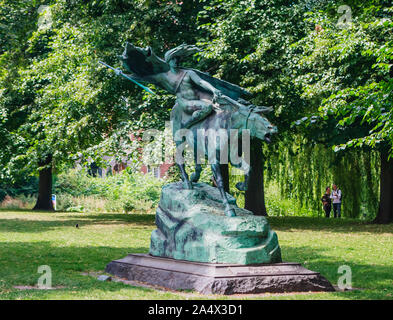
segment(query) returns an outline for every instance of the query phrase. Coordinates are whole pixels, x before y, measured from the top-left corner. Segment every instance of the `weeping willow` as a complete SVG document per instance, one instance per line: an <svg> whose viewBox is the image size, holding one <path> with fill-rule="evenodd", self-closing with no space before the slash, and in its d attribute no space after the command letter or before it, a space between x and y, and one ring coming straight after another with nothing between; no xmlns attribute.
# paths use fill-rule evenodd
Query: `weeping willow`
<svg viewBox="0 0 393 320"><path fill-rule="evenodd" d="M289 200L296 215L302 215L323 216L321 198L327 186L337 185L342 190L342 215L351 218L357 218L361 217L371 219L376 215L378 204L379 182L379 158L377 152L369 152L362 150L353 150L342 153L336 153L330 148L320 145L303 144L295 140L292 145L282 144L273 152L269 152L265 165L266 205L269 209L269 201L276 201L279 196L278 205L282 204L284 210ZM275 186L279 194L271 194Z"/></svg>
<svg viewBox="0 0 393 320"><path fill-rule="evenodd" d="M293 136L290 143L283 141L276 145L264 146L263 150L265 161L264 177L265 183L265 198L268 215L324 216L321 199L327 186L337 185L342 190L342 216L350 218L361 218L369 220L373 219L377 213L379 194L379 178L380 170L379 155L376 151L354 150L337 153L330 148L320 144L308 144L300 137ZM238 207L244 207L244 193L237 190L235 186L237 182L243 181L244 176L232 172L237 170L229 166L230 178L230 192L237 200ZM206 166L202 173L202 180L210 184L211 172L209 166Z"/></svg>

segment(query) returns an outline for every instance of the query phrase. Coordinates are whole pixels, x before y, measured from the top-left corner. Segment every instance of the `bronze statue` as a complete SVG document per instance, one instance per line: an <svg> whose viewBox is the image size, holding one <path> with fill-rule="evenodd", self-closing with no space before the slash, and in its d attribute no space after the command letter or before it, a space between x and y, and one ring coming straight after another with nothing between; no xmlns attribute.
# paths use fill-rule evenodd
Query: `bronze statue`
<svg viewBox="0 0 393 320"><path fill-rule="evenodd" d="M127 42L124 51L120 57L126 70L132 74L124 76L140 85L139 81L153 84L177 96L176 103L171 113L171 117L174 140L177 148L185 141L194 148L195 170L190 180L185 170L184 162L179 161L179 153L175 161L179 168L185 188L192 189L192 183L199 180L201 166L197 158L197 154L203 154L208 158L225 207L226 216L235 216L235 212L230 206L224 189L219 160L224 151L229 158L229 162L236 167L240 167L245 170L245 182L236 184L239 190L247 190L249 172L253 169L242 159L239 164L232 161L231 153L236 152L227 139L216 144L213 159L209 155L208 144L209 140L205 134L203 141L197 141L198 130L205 132L212 130L224 132L226 137L230 137L236 129L238 133L234 140L240 139L244 130L249 130L250 137L255 137L269 142L271 135L278 131L263 115L271 110L271 108L255 106L240 97L250 94L244 89L231 83L218 79L198 70L188 68L184 68L179 65L181 60L199 51L198 47L187 45L179 46L166 52L164 59L157 57L150 47L140 48Z"/></svg>

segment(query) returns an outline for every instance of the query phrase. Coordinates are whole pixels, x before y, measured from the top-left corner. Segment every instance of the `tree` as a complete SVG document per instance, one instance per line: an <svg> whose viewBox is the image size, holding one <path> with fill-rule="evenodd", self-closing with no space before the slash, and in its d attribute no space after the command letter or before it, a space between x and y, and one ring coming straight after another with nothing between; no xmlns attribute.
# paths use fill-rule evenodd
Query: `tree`
<svg viewBox="0 0 393 320"><path fill-rule="evenodd" d="M264 183L264 179L263 175L264 171L264 159L262 151L262 142L257 139L251 141L251 145L250 164L252 169L250 174L249 181L249 187L245 194L245 209L252 211L254 214L258 215L267 216L266 206L265 206Z"/></svg>
<svg viewBox="0 0 393 320"><path fill-rule="evenodd" d="M291 67L290 45L302 37L304 28L303 17L304 7L301 2L295 1L289 5L286 1L278 1L265 0L256 2L222 1L211 1L200 11L198 21L203 32L203 40L199 43L206 50L199 55L205 59L199 61L203 67L221 78L240 85L252 93L251 99L254 104L259 105L272 106L275 111L268 116L269 120L278 126L279 136L276 141L282 140L292 136L291 122L299 118L303 111L304 106L294 83L291 78ZM262 148L260 142L253 142L251 161L253 168L251 172L249 189L245 194L246 208L259 215L266 215L264 192L263 172L265 159L262 158ZM269 158L269 149L264 156Z"/></svg>
<svg viewBox="0 0 393 320"><path fill-rule="evenodd" d="M27 182L30 171L20 162L17 157L25 148L24 141L15 133L25 122L29 111L20 106L28 102L29 97L20 96L18 89L21 83L20 70L26 67L28 63L29 55L26 50L28 46L28 41L36 27L37 15L38 17L37 9L42 1L36 1L19 0L15 1L1 1L0 4L0 134L2 145L0 156L0 188L4 187L7 191L12 184L17 185Z"/></svg>
<svg viewBox="0 0 393 320"><path fill-rule="evenodd" d="M298 81L302 82L304 95L315 105L320 106L319 111L310 112L309 116L304 118L298 122L306 125L309 136L313 136L314 140L323 140L331 145L335 145L335 151L344 151L350 148L362 148L366 150L377 150L380 154L380 204L377 216L374 221L378 223L388 223L393 221L392 184L392 162L389 157L393 153L391 132L392 92L393 85L392 78L393 44L392 32L393 28L391 16L392 9L391 5L384 1L378 1L376 6L375 2L363 3L360 7L355 5L357 16L344 28L336 25L337 17L329 15L329 9L311 16L310 21L319 26L298 43L298 47L303 47L302 57L299 61L300 69Z"/></svg>
<svg viewBox="0 0 393 320"><path fill-rule="evenodd" d="M41 162L37 164L42 168L39 172L39 181L38 198L36 204L32 210L44 210L53 211L54 209L52 198L52 155L49 155Z"/></svg>
<svg viewBox="0 0 393 320"><path fill-rule="evenodd" d="M51 15L50 23L43 27L36 27L38 3L31 3L30 8L34 14L28 20L30 24L23 48L24 62L15 66L16 80L9 84L4 79L3 84L10 87L3 92L4 101L23 117L15 117L19 122L11 126L11 119L7 119L7 132L18 142L7 155L5 165L7 172L17 172L21 167L32 173L38 170L40 178L38 202L35 208L50 209L51 179L52 170L59 170L65 165L70 165L82 155L85 159L90 156L97 160L103 147L116 145L120 150L129 136L125 129L151 127L163 127L165 119L169 119L169 111L174 100L165 95L159 98L144 96L140 89L98 66L98 60L103 60L115 66L120 64L116 57L126 40L142 45L152 45L159 52L174 44L180 44L186 39L193 39L189 31L196 27L191 23L198 6L191 2L186 4L137 1L100 1L90 2L57 0L45 13ZM6 51L3 57L11 53ZM11 74L11 70L7 70L7 74ZM6 118L2 112L2 119Z"/></svg>

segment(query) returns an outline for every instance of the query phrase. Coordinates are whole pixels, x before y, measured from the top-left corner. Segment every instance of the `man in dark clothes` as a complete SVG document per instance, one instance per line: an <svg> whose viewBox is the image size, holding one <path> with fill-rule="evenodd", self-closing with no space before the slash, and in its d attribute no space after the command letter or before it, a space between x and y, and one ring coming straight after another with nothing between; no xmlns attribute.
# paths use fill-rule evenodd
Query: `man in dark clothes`
<svg viewBox="0 0 393 320"><path fill-rule="evenodd" d="M330 217L331 207L331 200L330 191L331 193L330 187L327 187L326 189L326 193L323 195L322 200L321 198L323 204L323 208L325 212L325 217L328 218Z"/></svg>

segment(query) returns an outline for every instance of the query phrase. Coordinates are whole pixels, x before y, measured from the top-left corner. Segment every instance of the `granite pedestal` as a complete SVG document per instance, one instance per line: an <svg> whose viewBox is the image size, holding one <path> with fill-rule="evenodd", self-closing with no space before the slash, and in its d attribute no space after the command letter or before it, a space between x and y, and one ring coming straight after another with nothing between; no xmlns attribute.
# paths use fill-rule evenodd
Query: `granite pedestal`
<svg viewBox="0 0 393 320"><path fill-rule="evenodd" d="M106 268L106 272L128 280L132 280L176 290L194 290L203 294L222 294L226 295L260 293L271 292L275 293L292 292L325 291L334 291L333 287L320 273L308 270L297 263L286 262L270 264L254 264L250 265L209 263L193 262L168 258L156 257L146 254L131 254L124 258L110 262Z"/></svg>
<svg viewBox="0 0 393 320"><path fill-rule="evenodd" d="M185 189L181 182L166 185L162 189L161 197L156 214L157 229L152 232L149 254L131 254L122 259L113 261L107 265L106 272L119 277L177 290L194 290L204 294L243 294L273 292L335 291L332 285L317 272L309 271L298 263L283 263L277 235L270 227L266 217L256 216L251 212L237 206L235 198L227 194L230 203L236 214L235 218L225 216L223 203L218 189L203 183L194 183L192 189Z"/></svg>

